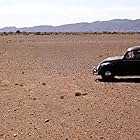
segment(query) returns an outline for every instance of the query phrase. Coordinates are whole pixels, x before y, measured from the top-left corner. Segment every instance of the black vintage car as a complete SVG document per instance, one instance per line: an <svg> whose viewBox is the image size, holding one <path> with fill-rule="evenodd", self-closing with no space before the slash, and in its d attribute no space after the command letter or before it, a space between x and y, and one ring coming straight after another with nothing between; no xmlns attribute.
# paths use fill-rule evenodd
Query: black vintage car
<svg viewBox="0 0 140 140"><path fill-rule="evenodd" d="M105 80L110 80L114 78L116 76L136 76L140 75L140 46L133 46L135 47L128 48L124 56L120 56L110 57L100 62L97 67L94 68L93 73L99 75L101 75L102 79Z"/></svg>

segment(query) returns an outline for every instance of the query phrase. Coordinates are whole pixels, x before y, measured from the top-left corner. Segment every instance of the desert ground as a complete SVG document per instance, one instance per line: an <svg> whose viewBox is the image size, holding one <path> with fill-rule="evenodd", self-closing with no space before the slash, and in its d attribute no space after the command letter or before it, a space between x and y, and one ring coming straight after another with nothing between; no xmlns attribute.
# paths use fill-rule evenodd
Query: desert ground
<svg viewBox="0 0 140 140"><path fill-rule="evenodd" d="M13 35L1 35L0 38L0 140L101 140L140 140L140 78L138 77L119 78L114 82L104 82L100 81L100 76L92 75L92 69L103 59L110 56L123 55L127 48L136 45L140 45L140 34L84 34L60 34L36 35L32 34L26 35L21 34Z"/></svg>

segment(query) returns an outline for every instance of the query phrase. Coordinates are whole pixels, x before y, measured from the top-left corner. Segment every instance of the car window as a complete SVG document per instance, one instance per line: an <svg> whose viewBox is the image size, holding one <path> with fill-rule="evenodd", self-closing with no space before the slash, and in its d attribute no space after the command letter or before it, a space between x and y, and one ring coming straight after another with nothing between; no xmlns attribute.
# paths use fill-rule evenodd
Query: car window
<svg viewBox="0 0 140 140"><path fill-rule="evenodd" d="M135 52L131 51L127 53L125 57L125 59L129 60L134 59L134 53Z"/></svg>
<svg viewBox="0 0 140 140"><path fill-rule="evenodd" d="M136 60L140 60L140 50L136 50L138 51L134 51L134 59Z"/></svg>

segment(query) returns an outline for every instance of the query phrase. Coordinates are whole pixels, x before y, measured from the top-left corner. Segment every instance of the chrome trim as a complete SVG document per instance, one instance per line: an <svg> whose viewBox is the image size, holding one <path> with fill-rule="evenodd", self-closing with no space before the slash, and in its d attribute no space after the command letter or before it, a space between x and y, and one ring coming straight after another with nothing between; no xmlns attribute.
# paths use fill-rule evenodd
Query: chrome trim
<svg viewBox="0 0 140 140"><path fill-rule="evenodd" d="M97 75L98 73L98 71L96 67L94 67L93 70L93 75Z"/></svg>

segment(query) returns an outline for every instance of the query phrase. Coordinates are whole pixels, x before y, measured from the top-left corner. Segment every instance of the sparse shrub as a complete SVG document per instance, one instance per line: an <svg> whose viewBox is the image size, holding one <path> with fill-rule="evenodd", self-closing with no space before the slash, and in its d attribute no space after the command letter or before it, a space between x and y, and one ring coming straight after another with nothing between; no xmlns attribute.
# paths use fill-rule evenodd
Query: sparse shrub
<svg viewBox="0 0 140 140"><path fill-rule="evenodd" d="M8 36L8 33L7 32L3 32L3 35Z"/></svg>
<svg viewBox="0 0 140 140"><path fill-rule="evenodd" d="M31 33L27 32L25 32L25 31L21 33L24 35L29 35Z"/></svg>
<svg viewBox="0 0 140 140"><path fill-rule="evenodd" d="M34 35L41 35L41 32L35 32Z"/></svg>
<svg viewBox="0 0 140 140"><path fill-rule="evenodd" d="M19 34L22 32L19 30L17 30L16 33Z"/></svg>
<svg viewBox="0 0 140 140"><path fill-rule="evenodd" d="M51 35L51 33L49 32L44 33L47 35Z"/></svg>
<svg viewBox="0 0 140 140"><path fill-rule="evenodd" d="M112 34L118 34L118 32L112 32Z"/></svg>
<svg viewBox="0 0 140 140"><path fill-rule="evenodd" d="M14 35L14 32L8 32L8 35Z"/></svg>

